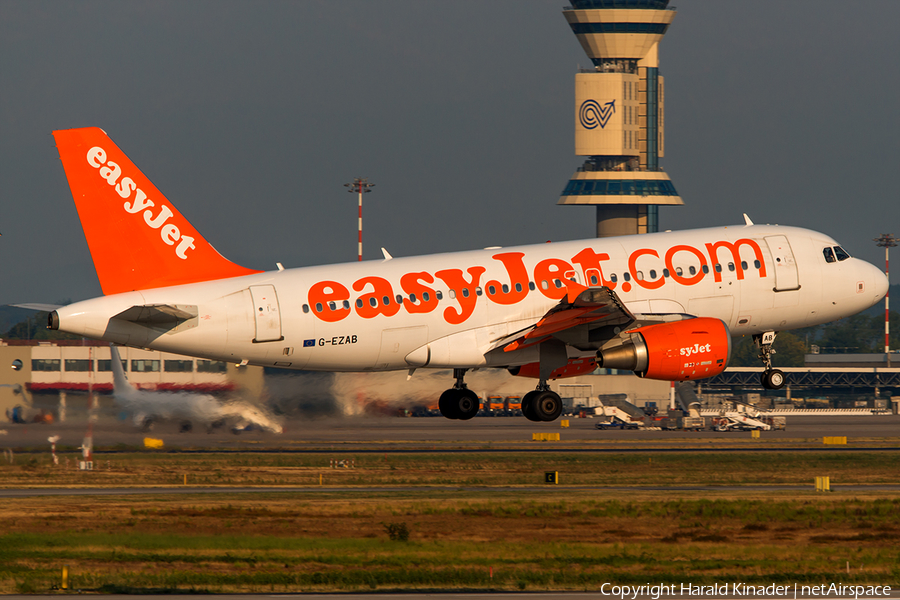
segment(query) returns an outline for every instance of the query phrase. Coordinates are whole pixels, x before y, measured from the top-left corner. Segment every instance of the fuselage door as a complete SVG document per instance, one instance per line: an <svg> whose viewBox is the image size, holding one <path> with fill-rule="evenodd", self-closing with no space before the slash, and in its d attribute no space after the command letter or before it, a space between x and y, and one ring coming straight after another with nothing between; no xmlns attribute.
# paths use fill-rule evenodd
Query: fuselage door
<svg viewBox="0 0 900 600"><path fill-rule="evenodd" d="M775 236L766 236L765 239L772 257L772 264L774 268L775 278L775 283L774 292L797 290L800 289L798 269L790 244L786 236L782 235Z"/></svg>
<svg viewBox="0 0 900 600"><path fill-rule="evenodd" d="M250 286L254 312L256 332L253 342L257 343L282 340L281 322L277 296L273 285L263 285L259 286Z"/></svg>

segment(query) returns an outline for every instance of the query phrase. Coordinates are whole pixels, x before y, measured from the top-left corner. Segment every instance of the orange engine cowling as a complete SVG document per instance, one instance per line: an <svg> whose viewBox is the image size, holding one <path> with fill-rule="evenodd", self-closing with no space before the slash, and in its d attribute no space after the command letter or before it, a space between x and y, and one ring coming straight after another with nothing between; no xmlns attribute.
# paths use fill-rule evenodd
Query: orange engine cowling
<svg viewBox="0 0 900 600"><path fill-rule="evenodd" d="M678 381L700 379L715 376L726 369L731 353L731 337L726 325L719 319L702 317L643 327L630 332L630 340L623 345L599 352L597 362L600 367L633 370L638 376L653 379Z"/></svg>

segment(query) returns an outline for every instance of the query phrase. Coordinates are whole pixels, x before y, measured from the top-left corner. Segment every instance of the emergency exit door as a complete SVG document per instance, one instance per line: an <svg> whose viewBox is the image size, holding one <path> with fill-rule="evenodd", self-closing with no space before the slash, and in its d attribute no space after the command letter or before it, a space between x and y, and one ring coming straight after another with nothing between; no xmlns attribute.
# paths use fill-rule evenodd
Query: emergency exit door
<svg viewBox="0 0 900 600"><path fill-rule="evenodd" d="M263 285L249 287L253 303L256 332L253 342L256 343L282 340L281 322L277 296L273 285Z"/></svg>

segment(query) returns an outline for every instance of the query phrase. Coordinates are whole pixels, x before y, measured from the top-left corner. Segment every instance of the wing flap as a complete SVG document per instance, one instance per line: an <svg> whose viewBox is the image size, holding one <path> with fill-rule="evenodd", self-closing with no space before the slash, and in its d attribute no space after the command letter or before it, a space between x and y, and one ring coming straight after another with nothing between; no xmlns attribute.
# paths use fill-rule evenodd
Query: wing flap
<svg viewBox="0 0 900 600"><path fill-rule="evenodd" d="M605 287L589 288L573 282L567 282L570 292L532 327L521 332L504 346L504 352L510 352L545 342L556 334L578 327L596 325L622 325L623 329L635 321L635 317L624 305L612 289Z"/></svg>

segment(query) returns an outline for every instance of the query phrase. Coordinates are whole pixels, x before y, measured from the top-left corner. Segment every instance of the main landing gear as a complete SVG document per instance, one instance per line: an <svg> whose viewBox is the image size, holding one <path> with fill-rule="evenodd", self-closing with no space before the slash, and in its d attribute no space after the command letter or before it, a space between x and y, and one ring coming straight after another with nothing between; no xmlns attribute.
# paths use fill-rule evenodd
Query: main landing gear
<svg viewBox="0 0 900 600"><path fill-rule="evenodd" d="M545 380L540 380L536 389L528 393L522 398L521 405L523 414L531 421L542 422L547 422L556 420L562 412L563 404L560 396L555 392L551 390Z"/></svg>
<svg viewBox="0 0 900 600"><path fill-rule="evenodd" d="M773 368L771 362L771 355L776 352L772 347L776 334L775 332L768 332L761 334L757 334L752 337L759 350L759 357L764 363L765 369L760 378L762 387L766 389L780 389L785 386L786 380L785 376L782 371Z"/></svg>
<svg viewBox="0 0 900 600"><path fill-rule="evenodd" d="M450 419L468 420L476 416L480 408L480 401L476 393L468 389L464 381L464 375L468 369L454 369L454 376L456 380L454 387L443 392L439 400L439 409L443 416Z"/></svg>
<svg viewBox="0 0 900 600"><path fill-rule="evenodd" d="M467 420L476 416L480 408L480 400L474 392L468 389L464 381L464 375L468 369L454 369L454 375L456 382L453 387L442 393L439 400L439 408L442 415L450 419ZM526 394L522 399L521 405L523 414L531 421L554 421L561 415L563 407L561 397L550 389L546 381L542 379L536 389Z"/></svg>

